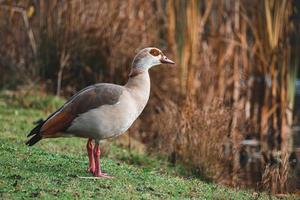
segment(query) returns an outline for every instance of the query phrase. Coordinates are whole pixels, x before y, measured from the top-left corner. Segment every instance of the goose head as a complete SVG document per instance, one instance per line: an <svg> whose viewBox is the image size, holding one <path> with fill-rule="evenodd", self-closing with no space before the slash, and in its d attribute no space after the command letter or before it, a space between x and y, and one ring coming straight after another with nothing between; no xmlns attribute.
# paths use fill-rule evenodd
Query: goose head
<svg viewBox="0 0 300 200"><path fill-rule="evenodd" d="M149 47L143 49L135 56L132 64L132 68L135 69L143 70L147 70L154 66L156 66L162 64L174 64L176 63L166 57L162 52L162 51L157 48L153 47Z"/></svg>

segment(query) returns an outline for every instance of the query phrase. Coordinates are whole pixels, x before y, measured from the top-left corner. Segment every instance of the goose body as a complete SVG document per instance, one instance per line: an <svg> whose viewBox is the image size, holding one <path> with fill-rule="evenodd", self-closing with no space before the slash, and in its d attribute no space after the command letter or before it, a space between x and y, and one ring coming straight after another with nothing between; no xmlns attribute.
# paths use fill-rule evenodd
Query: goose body
<svg viewBox="0 0 300 200"><path fill-rule="evenodd" d="M66 135L71 134L76 136L92 138L96 140L101 140L117 136L125 132L140 115L146 105L149 98L150 90L150 81L148 72L145 72L135 77L129 79L128 83L124 86L122 86L111 84L98 84L94 85L95 90L103 91L100 96L105 94L106 97L113 98L114 100L111 104L107 104L90 110L78 116L66 130ZM80 96L77 98L84 98L84 94Z"/></svg>
<svg viewBox="0 0 300 200"><path fill-rule="evenodd" d="M150 80L148 70L152 67L163 63L174 64L174 62L170 60L157 48L145 48L138 53L134 58L130 75L128 82L124 86L107 83L101 83L89 86L78 92L66 102L63 106L53 113L45 120L40 122L30 133L27 137L31 137L26 144L30 146L45 138L52 138L70 136L74 136L88 138L87 148L90 162L88 170L98 177L109 177L101 172L99 160L100 156L100 152L99 141L105 139L115 137L125 132L139 116L146 105L149 98L150 90ZM95 142L95 148L92 143L93 139Z"/></svg>

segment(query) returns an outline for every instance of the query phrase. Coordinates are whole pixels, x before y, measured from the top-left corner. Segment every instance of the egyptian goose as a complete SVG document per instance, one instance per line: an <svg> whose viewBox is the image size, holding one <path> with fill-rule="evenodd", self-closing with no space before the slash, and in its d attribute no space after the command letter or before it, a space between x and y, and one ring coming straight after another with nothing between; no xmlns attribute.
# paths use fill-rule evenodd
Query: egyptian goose
<svg viewBox="0 0 300 200"><path fill-rule="evenodd" d="M150 80L148 70L152 67L163 63L170 64L174 64L174 62L166 57L159 49L150 47L141 50L134 58L128 82L124 86L107 83L101 83L89 86L83 89L71 97L63 106L53 113L45 120L39 121L37 126L29 133L28 137L32 137L25 143L30 146L45 138L53 138L69 136L74 136L88 138L87 147L89 162L88 171L92 173L96 177L100 177L109 178L110 176L101 172L100 161L100 150L99 141L105 139L115 137L123 133L128 129L141 113L148 101L150 90ZM95 147L93 144L93 139L95 142Z"/></svg>

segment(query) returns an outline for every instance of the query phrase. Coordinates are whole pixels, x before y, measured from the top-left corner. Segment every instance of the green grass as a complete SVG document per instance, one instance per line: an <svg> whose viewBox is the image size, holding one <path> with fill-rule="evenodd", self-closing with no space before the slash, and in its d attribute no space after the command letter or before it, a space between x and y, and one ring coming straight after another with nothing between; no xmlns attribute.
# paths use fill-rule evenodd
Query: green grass
<svg viewBox="0 0 300 200"><path fill-rule="evenodd" d="M21 103L14 97L7 95L2 92L0 95L0 143L0 199L23 199L32 198L51 199L55 198L64 199L90 199L94 198L101 199L254 199L251 191L236 190L215 184L203 182L195 178L185 178L177 175L178 170L168 165L166 161L152 157L130 153L125 149L112 145L109 155L102 158L103 171L107 172L115 178L112 179L99 179L95 180L78 178L81 176L91 176L86 171L88 162L85 150L85 140L77 138L67 138L43 140L33 147L28 147L24 145L28 133L33 127L32 123L39 118L47 116L53 107L57 107L63 103L63 101L53 97L33 98L24 98ZM267 195L263 194L259 194L258 199L270 199ZM31 103L24 103L27 101Z"/></svg>

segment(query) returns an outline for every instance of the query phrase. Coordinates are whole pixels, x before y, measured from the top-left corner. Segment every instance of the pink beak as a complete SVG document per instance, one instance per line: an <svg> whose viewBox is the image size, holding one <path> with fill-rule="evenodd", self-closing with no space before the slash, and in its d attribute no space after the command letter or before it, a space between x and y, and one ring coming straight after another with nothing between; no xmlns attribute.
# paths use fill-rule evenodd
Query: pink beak
<svg viewBox="0 0 300 200"><path fill-rule="evenodd" d="M161 60L160 58L161 63L168 64L175 64L175 62L169 59L165 56L162 56Z"/></svg>

